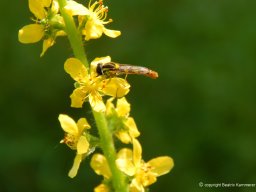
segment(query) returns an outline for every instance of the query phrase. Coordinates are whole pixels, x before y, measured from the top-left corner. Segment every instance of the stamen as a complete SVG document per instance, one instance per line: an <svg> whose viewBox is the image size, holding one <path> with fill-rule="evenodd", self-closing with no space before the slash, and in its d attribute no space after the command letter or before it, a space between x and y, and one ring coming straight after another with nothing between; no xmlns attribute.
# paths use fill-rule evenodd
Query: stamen
<svg viewBox="0 0 256 192"><path fill-rule="evenodd" d="M95 1L90 7L89 5L89 10L93 12L94 12L95 5L96 6L98 3L98 1Z"/></svg>
<svg viewBox="0 0 256 192"><path fill-rule="evenodd" d="M108 11L104 12L103 18L100 20L104 20L103 21L107 18L107 12ZM108 9L107 8L107 10L108 10Z"/></svg>
<svg viewBox="0 0 256 192"><path fill-rule="evenodd" d="M93 0L90 0L88 6L90 9L91 5L91 1Z"/></svg>
<svg viewBox="0 0 256 192"><path fill-rule="evenodd" d="M99 0L99 4L102 5L103 5L103 0Z"/></svg>
<svg viewBox="0 0 256 192"><path fill-rule="evenodd" d="M98 3L100 5L96 8L95 9L94 11L93 9L94 14L95 12L97 16L98 15L103 11L104 5L102 5Z"/></svg>
<svg viewBox="0 0 256 192"><path fill-rule="evenodd" d="M102 20L103 16L104 18L105 16L104 8L99 12L98 11L97 16L99 20Z"/></svg>

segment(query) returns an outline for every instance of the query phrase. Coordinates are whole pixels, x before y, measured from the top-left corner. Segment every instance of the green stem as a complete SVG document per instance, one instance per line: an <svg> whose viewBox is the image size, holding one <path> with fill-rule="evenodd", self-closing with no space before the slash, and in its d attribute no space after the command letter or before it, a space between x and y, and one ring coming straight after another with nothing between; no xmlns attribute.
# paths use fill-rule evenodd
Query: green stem
<svg viewBox="0 0 256 192"><path fill-rule="evenodd" d="M127 192L128 188L126 183L126 179L124 175L117 167L115 163L116 157L116 152L113 139L112 134L108 127L106 118L105 117L104 113L99 112L93 111L94 118L97 119L96 124L98 128L99 133L101 140L101 145L104 152L104 154L108 162L110 169L112 173L112 179L114 187L116 192Z"/></svg>
<svg viewBox="0 0 256 192"><path fill-rule="evenodd" d="M75 56L77 58L87 67L85 68L89 68L89 66L86 54L85 55L85 50L83 45L82 38L79 32L76 27L73 17L66 13L65 9L64 8L67 3L67 1L65 0L58 0L60 8L60 11L65 23L65 28L72 48Z"/></svg>
<svg viewBox="0 0 256 192"><path fill-rule="evenodd" d="M112 174L112 178L113 186L116 192L128 192L128 184L126 183L126 179L124 175L117 167L115 163L116 157L116 152L113 139L112 134L108 127L107 122L105 115L105 113L100 112L96 112L92 110L100 136L103 152L107 160ZM75 56L77 58L88 68L89 65L88 62L83 45L81 35L77 29L74 21L72 17L73 16L68 15L64 9L64 7L66 4L66 0L58 0L60 8L61 13L65 23L66 31Z"/></svg>

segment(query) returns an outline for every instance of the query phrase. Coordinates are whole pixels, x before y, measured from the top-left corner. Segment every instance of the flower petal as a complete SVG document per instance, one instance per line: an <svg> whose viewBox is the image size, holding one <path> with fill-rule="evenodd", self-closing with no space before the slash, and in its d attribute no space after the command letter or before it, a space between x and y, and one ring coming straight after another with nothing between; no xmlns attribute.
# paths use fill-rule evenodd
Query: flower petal
<svg viewBox="0 0 256 192"><path fill-rule="evenodd" d="M72 94L70 95L71 101L71 107L77 108L81 108L87 96L87 91L86 91L84 86L82 87L80 87L74 90Z"/></svg>
<svg viewBox="0 0 256 192"><path fill-rule="evenodd" d="M69 177L74 178L77 174L80 164L82 160L82 155L78 154L77 154L74 160L73 165L71 169L68 174Z"/></svg>
<svg viewBox="0 0 256 192"><path fill-rule="evenodd" d="M174 164L173 159L171 157L165 156L160 156L162 157L158 157L151 160L146 163L148 164L152 167L153 167L151 171L152 172L156 174L158 176L160 176L166 174L173 168Z"/></svg>
<svg viewBox="0 0 256 192"><path fill-rule="evenodd" d="M29 7L30 11L34 14L36 18L40 19L44 19L46 16L46 9L45 11L44 7L49 7L51 2L51 0L29 0Z"/></svg>
<svg viewBox="0 0 256 192"><path fill-rule="evenodd" d="M108 99L106 103L106 115L108 116L112 115L115 109L114 104L112 102L114 99L114 97L112 97Z"/></svg>
<svg viewBox="0 0 256 192"><path fill-rule="evenodd" d="M78 134L78 130L77 126L75 122L72 118L67 115L63 114L60 114L58 118L61 125L61 126L65 132L70 134L74 135Z"/></svg>
<svg viewBox="0 0 256 192"><path fill-rule="evenodd" d="M108 186L104 184L102 184L98 185L98 186L94 188L94 192L110 192L110 190Z"/></svg>
<svg viewBox="0 0 256 192"><path fill-rule="evenodd" d="M105 179L106 178L109 179L112 175L106 159L105 156L104 156L100 154L94 154L91 160L90 166L91 164L91 166L98 175L103 175Z"/></svg>
<svg viewBox="0 0 256 192"><path fill-rule="evenodd" d="M80 118L77 123L77 126L80 133L85 129L90 129L91 128L89 124L86 119L87 118Z"/></svg>
<svg viewBox="0 0 256 192"><path fill-rule="evenodd" d="M92 91L90 95L89 96L89 101L94 111L95 110L97 112L104 112L106 109L105 105L100 94L96 91Z"/></svg>
<svg viewBox="0 0 256 192"><path fill-rule="evenodd" d="M123 143L127 144L132 142L132 140L130 136L127 131L121 130L116 132L115 131L115 136L118 137L119 140Z"/></svg>
<svg viewBox="0 0 256 192"><path fill-rule="evenodd" d="M122 97L127 94L130 90L129 91L130 86L128 82L124 79L120 78L112 78L108 80L107 79L105 87L103 85L100 87L104 87L99 91L101 91L106 95L112 96L115 97ZM103 84L106 82L100 82Z"/></svg>
<svg viewBox="0 0 256 192"><path fill-rule="evenodd" d="M135 138L139 136L140 134L140 133L137 128L136 124L133 118L131 117L129 117L125 123L125 124L129 129L129 133L132 138Z"/></svg>
<svg viewBox="0 0 256 192"><path fill-rule="evenodd" d="M53 14L57 14L59 11L59 5L57 1L55 0L53 0L52 3L51 10ZM47 0L50 1L52 0Z"/></svg>
<svg viewBox="0 0 256 192"><path fill-rule="evenodd" d="M88 9L81 4L77 3L76 1L70 0L66 2L68 3L67 4L64 9L68 12L67 13L73 16L78 15L89 15L90 13Z"/></svg>
<svg viewBox="0 0 256 192"><path fill-rule="evenodd" d="M125 97L122 98L117 100L117 107L116 107L118 115L122 117L128 117L129 115L130 109L130 105L125 98Z"/></svg>
<svg viewBox="0 0 256 192"><path fill-rule="evenodd" d="M86 23L84 30L82 32L84 36L85 34L85 40L96 39L101 37L104 29L104 25L100 22L101 21L97 19L93 19L91 16Z"/></svg>
<svg viewBox="0 0 256 192"><path fill-rule="evenodd" d="M64 66L65 71L69 74L70 74L71 77L78 82L85 82L86 80L87 75L88 75L86 67L83 65L81 61L75 58L70 58L66 60Z"/></svg>
<svg viewBox="0 0 256 192"><path fill-rule="evenodd" d="M84 154L88 152L89 146L89 142L88 142L86 137L85 136L81 136L78 141L77 146L77 154Z"/></svg>
<svg viewBox="0 0 256 192"><path fill-rule="evenodd" d="M55 2L57 1L54 0L41 0L43 6L46 7L50 7L50 6L52 2L52 1Z"/></svg>
<svg viewBox="0 0 256 192"><path fill-rule="evenodd" d="M97 68L96 67L98 63L104 63L102 64L106 63L111 62L111 57L110 56L107 56L103 57L96 57L91 63L91 67Z"/></svg>
<svg viewBox="0 0 256 192"><path fill-rule="evenodd" d="M139 167L142 159L142 148L138 140L137 139L133 139L133 160L135 167Z"/></svg>
<svg viewBox="0 0 256 192"><path fill-rule="evenodd" d="M41 55L40 53L40 57L42 57L46 51L47 51L49 47L53 46L55 42L54 39L50 38L49 38L43 41L43 49Z"/></svg>
<svg viewBox="0 0 256 192"><path fill-rule="evenodd" d="M119 169L126 174L130 176L134 176L136 172L136 168L133 163L132 156L132 150L131 150L127 148L124 148L120 150L117 155L116 164Z"/></svg>
<svg viewBox="0 0 256 192"><path fill-rule="evenodd" d="M156 175L152 172L148 171L150 172L143 172L145 171L142 172L139 174L138 175L139 180L144 187L148 186L156 182L157 180L157 179Z"/></svg>
<svg viewBox="0 0 256 192"><path fill-rule="evenodd" d="M145 190L142 184L138 181L137 180L135 177L133 180L132 178L132 181L129 187L130 192L145 192Z"/></svg>
<svg viewBox="0 0 256 192"><path fill-rule="evenodd" d="M121 35L121 32L116 30L111 30L104 28L103 33L104 31L104 34L112 38L115 38Z"/></svg>
<svg viewBox="0 0 256 192"><path fill-rule="evenodd" d="M36 24L30 24L23 27L23 28L19 30L18 37L20 42L23 43L34 43L40 41L44 35L44 27L42 25Z"/></svg>
<svg viewBox="0 0 256 192"><path fill-rule="evenodd" d="M98 57L94 59L91 63L90 68L90 74L92 78L95 77L99 76L98 75L96 71L97 65L100 63L104 64L105 63L111 62L111 57L109 56L105 56L107 57Z"/></svg>

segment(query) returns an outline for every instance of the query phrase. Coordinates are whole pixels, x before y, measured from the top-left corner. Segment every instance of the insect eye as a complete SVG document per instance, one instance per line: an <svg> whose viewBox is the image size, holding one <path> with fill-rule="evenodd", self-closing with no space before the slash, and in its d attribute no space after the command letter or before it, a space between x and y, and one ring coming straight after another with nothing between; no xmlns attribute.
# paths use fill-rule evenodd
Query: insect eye
<svg viewBox="0 0 256 192"><path fill-rule="evenodd" d="M99 75L103 75L102 66L102 64L100 63L98 63L96 69L97 74Z"/></svg>

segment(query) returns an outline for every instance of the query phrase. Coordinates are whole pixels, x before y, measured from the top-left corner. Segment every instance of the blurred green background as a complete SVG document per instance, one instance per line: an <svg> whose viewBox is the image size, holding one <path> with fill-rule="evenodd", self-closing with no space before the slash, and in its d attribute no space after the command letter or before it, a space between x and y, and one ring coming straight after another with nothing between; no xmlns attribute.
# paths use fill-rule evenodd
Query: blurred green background
<svg viewBox="0 0 256 192"><path fill-rule="evenodd" d="M159 72L160 77L155 81L141 76L128 76L128 80L133 86L127 98L132 104L131 115L135 118L137 125L141 132L140 140L143 146L143 153L145 161L162 154L172 156L175 161L175 168L167 175L161 177L151 188L153 192L176 192L225 191L242 192L255 191L256 188L200 188L197 183L256 183L256 24L256 0L171 0L167 1L147 0L131 0L127 1L105 0L110 9L109 16L115 21L108 28L122 30L122 36L116 39L104 38L86 43L87 53L90 60L97 56L111 55L113 61L149 67ZM0 192L16 192L20 191L35 192L75 191L80 192L91 191L99 183L101 178L95 175L89 166L89 159L83 162L79 173L75 179L68 178L67 174L72 164L75 153L59 143L64 135L57 119L59 113L66 113L76 119L85 115L92 121L90 110L71 110L69 96L73 89L73 80L63 71L63 62L73 54L66 38L58 38L55 46L49 50L43 58L39 57L42 43L30 45L20 44L17 40L18 29L32 21L26 0L12 2L3 0L0 3L1 10L0 51L0 78L1 88L0 101L1 111L0 120L1 124L0 145Z"/></svg>

